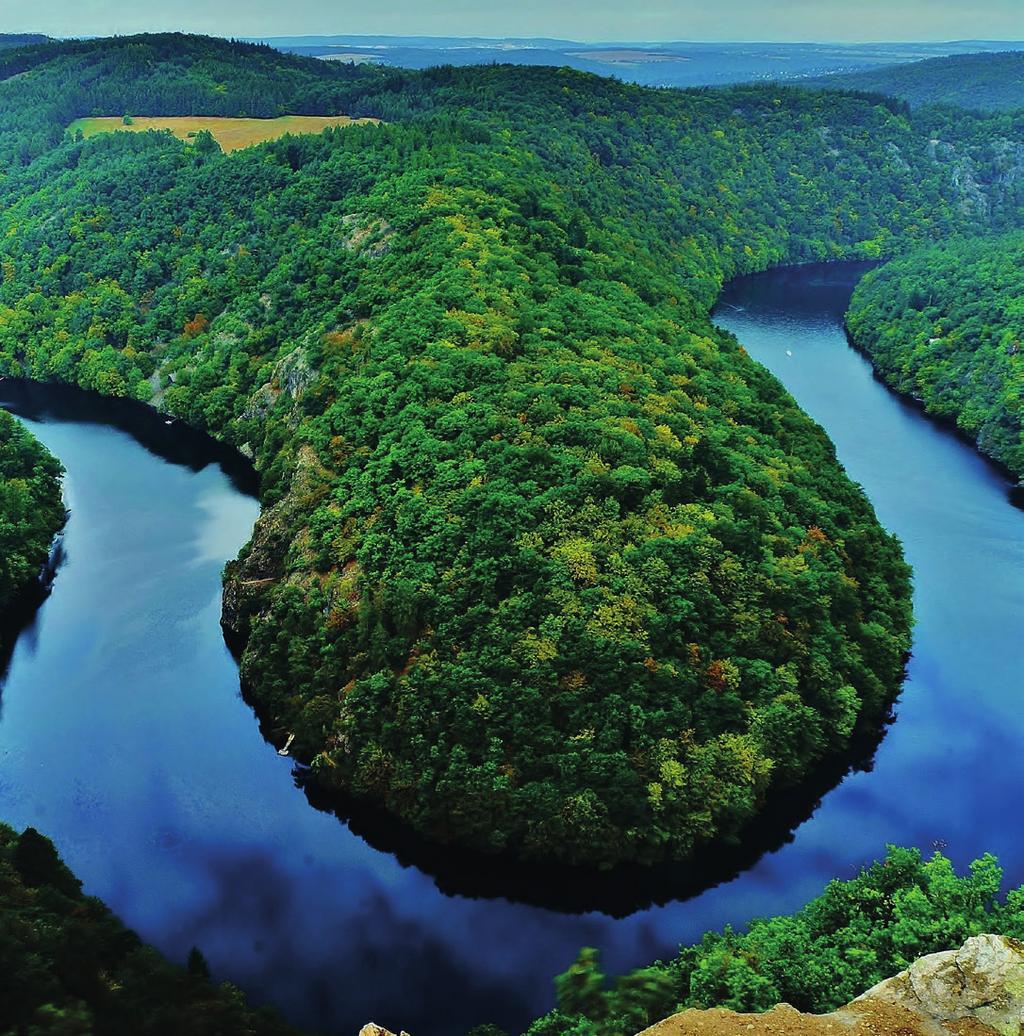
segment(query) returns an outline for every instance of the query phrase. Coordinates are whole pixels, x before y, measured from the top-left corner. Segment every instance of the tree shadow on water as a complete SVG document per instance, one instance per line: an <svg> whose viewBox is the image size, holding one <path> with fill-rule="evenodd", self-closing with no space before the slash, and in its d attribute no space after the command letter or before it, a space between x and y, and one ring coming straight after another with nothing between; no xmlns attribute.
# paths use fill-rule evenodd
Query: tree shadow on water
<svg viewBox="0 0 1024 1036"><path fill-rule="evenodd" d="M67 561L62 532L57 534L47 563L37 579L0 610L0 721L3 715L3 691L6 684L15 648L20 640L35 645L40 610L50 595L59 569Z"/></svg>
<svg viewBox="0 0 1024 1036"><path fill-rule="evenodd" d="M212 463L220 466L237 490L254 497L258 490L258 477L252 462L232 447L187 424L182 420L136 400L102 395L73 386L55 382L36 382L25 379L0 377L0 404L16 416L43 422L55 415L63 422L104 425L115 428L131 436L150 453L169 462L198 472Z"/></svg>
<svg viewBox="0 0 1024 1036"><path fill-rule="evenodd" d="M823 796L854 772L868 772L873 768L875 753L894 717L890 714L881 725L860 735L847 752L819 768L798 787L777 791L736 840L703 845L691 861L647 866L632 864L604 870L529 862L433 843L413 833L401 822L369 804L318 786L308 769L298 766L292 775L314 808L333 814L372 847L394 856L402 866L414 867L429 875L444 895L483 899L503 899L568 914L599 912L618 918L670 902L689 900L718 885L727 883L764 857L794 840L796 829L815 813Z"/></svg>

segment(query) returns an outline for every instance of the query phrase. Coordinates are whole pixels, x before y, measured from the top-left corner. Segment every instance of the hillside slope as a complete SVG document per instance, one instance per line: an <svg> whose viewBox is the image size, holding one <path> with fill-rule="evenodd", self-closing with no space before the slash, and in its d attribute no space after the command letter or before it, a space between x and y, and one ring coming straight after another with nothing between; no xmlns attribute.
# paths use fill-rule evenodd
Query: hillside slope
<svg viewBox="0 0 1024 1036"><path fill-rule="evenodd" d="M0 162L24 164L58 144L73 121L87 116L162 115L248 116L267 118L287 114L364 114L350 109L367 84L381 79L377 71L284 55L265 46L168 33L95 40L58 41L0 51Z"/></svg>
<svg viewBox="0 0 1024 1036"><path fill-rule="evenodd" d="M1006 111L1024 108L1024 51L966 54L934 58L876 69L822 77L806 82L822 89L845 89L878 93L900 98L915 107L930 105L946 105L975 110Z"/></svg>
<svg viewBox="0 0 1024 1036"><path fill-rule="evenodd" d="M857 1035L895 1036L904 1033L883 1006L896 1002L912 1015L900 1024L917 1023L930 1036L944 1032L935 1016L942 1011L965 1022L952 1032L988 1036L979 1023L998 1021L997 1032L1015 1031L1009 1020L1021 1018L1021 964L1019 939L1024 935L1024 889L1001 890L1003 873L992 855L973 862L962 876L939 852L926 861L918 850L890 848L886 856L847 880L835 880L796 914L753 920L747 932L706 933L698 943L682 946L677 956L606 981L595 950L583 949L576 963L555 980L559 1008L533 1023L525 1036L620 1036L654 1027L649 1036L690 1036L697 1033L813 1036L848 1031L842 1023L870 1022ZM858 1017L839 1010L864 996L872 996L876 1009ZM910 966L924 997L908 995L901 972ZM951 955L962 970L948 974ZM789 1004L790 1010L771 1011L779 1003ZM985 935L997 931L1008 942ZM817 1020L795 1014L830 1016Z"/></svg>
<svg viewBox="0 0 1024 1036"><path fill-rule="evenodd" d="M64 522L65 514L60 485L61 468L59 462L8 413L0 408L0 608L10 603L12 599L37 579L47 560L53 538Z"/></svg>
<svg viewBox="0 0 1024 1036"><path fill-rule="evenodd" d="M956 423L962 431L976 441L980 450L1006 466L1020 479L1024 476L1024 237L1018 233L995 238L957 240L915 252L872 273L856 288L846 320L853 341L868 354L881 376L897 390L921 400L928 412Z"/></svg>
<svg viewBox="0 0 1024 1036"><path fill-rule="evenodd" d="M825 436L706 314L724 278L784 261L879 256L960 230L1005 226L1022 217L1022 187L1006 157L1019 142L1014 125L965 117L945 133L942 150L894 104L768 88L689 94L645 90L562 70L483 68L406 73L348 70L228 44L173 36L15 55L31 72L0 84L0 109L36 115L4 129L0 148L18 159L0 188L0 370L139 397L224 437L257 459L265 509L250 547L228 573L225 619L243 651L242 673L270 733L313 764L313 779L381 805L431 839L463 846L589 865L688 857L710 838L735 837L773 789L790 785L884 716L898 689L910 627L908 570L860 490L846 479ZM53 130L100 103L140 113L158 88L165 107L242 115L272 69L278 106L340 106L393 123L280 141L229 155L145 133L52 144Z"/></svg>

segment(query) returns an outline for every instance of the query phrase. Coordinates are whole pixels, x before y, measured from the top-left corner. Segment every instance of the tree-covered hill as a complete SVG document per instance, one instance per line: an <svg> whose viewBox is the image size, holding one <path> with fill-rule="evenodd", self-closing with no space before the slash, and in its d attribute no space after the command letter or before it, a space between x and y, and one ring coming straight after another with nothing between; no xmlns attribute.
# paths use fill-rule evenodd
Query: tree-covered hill
<svg viewBox="0 0 1024 1036"><path fill-rule="evenodd" d="M82 893L81 884L61 861L52 843L30 827L20 834L0 823L0 1031L11 1036L291 1036L296 1034L271 1011L248 1008L239 991L227 984L216 986L210 982L202 956L194 951L186 968L172 965L129 930L99 901Z"/></svg>
<svg viewBox="0 0 1024 1036"><path fill-rule="evenodd" d="M807 83L823 89L843 89L872 92L901 98L913 106L942 105L981 110L1012 110L1024 108L1024 50L1006 52L961 54L818 78Z"/></svg>
<svg viewBox="0 0 1024 1036"><path fill-rule="evenodd" d="M883 378L899 391L921 400L928 412L955 422L983 451L1024 479L1024 235L1018 233L995 238L954 240L913 253L872 272L857 288L846 320L853 341L867 353Z"/></svg>
<svg viewBox="0 0 1024 1036"><path fill-rule="evenodd" d="M50 37L39 33L0 33L0 49L22 47L50 42Z"/></svg>
<svg viewBox="0 0 1024 1036"><path fill-rule="evenodd" d="M269 730L313 765L314 779L379 804L430 838L463 846L594 865L688 857L710 838L735 837L772 789L787 786L884 716L898 689L910 630L908 570L860 490L845 477L826 438L768 373L706 318L723 278L783 261L883 256L954 232L1013 225L1024 209L1012 158L1024 135L1009 115L919 125L896 101L771 88L688 93L647 90L564 70L496 67L404 73L349 70L206 40L163 36L33 54L30 69L0 84L0 108L20 113L0 141L16 157L0 186L0 370L145 399L223 437L254 457L262 473L264 511L251 546L227 574L226 622L243 647L242 674ZM390 124L282 140L226 156L206 137L189 146L159 134L123 134L57 143L61 121L100 103L141 115L158 84L172 83L164 109L249 115L253 78L273 75L279 107L315 103L388 118Z"/></svg>
<svg viewBox="0 0 1024 1036"><path fill-rule="evenodd" d="M285 55L266 46L174 34L151 35L46 43L0 51L0 163L25 163L60 142L69 123L81 117L112 115L192 115L270 117L286 114L354 113L363 84L382 78L378 70Z"/></svg>
<svg viewBox="0 0 1024 1036"><path fill-rule="evenodd" d="M0 408L0 608L10 603L12 599L38 577L48 558L51 541L64 522L65 515L60 486L61 468L59 462L8 413Z"/></svg>

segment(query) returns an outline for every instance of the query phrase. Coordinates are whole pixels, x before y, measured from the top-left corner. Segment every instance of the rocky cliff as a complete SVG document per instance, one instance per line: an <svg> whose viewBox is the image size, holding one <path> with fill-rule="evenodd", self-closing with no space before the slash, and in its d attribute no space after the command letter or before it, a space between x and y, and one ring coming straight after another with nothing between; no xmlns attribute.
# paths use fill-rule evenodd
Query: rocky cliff
<svg viewBox="0 0 1024 1036"><path fill-rule="evenodd" d="M761 1015L743 1015L722 1009L684 1011L646 1030L641 1036L842 1036L1020 1036L1024 1030L1024 943L996 935L979 935L968 940L960 949L938 953L918 959L909 969L877 985L846 1006L829 1015L806 1015L785 1004Z"/></svg>

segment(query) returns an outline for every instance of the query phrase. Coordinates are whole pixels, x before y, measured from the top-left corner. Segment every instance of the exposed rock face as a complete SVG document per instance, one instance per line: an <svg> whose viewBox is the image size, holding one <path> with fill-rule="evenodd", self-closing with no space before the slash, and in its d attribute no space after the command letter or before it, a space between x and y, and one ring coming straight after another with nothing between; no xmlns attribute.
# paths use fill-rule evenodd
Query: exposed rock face
<svg viewBox="0 0 1024 1036"><path fill-rule="evenodd" d="M395 1036L395 1034L371 1021L360 1030L359 1036ZM399 1036L410 1036L404 1030Z"/></svg>
<svg viewBox="0 0 1024 1036"><path fill-rule="evenodd" d="M241 416L245 420L264 421L283 394L293 403L299 400L307 388L316 379L316 373L311 364L305 349L300 345L278 360L273 370L271 381L262 386L254 392Z"/></svg>
<svg viewBox="0 0 1024 1036"><path fill-rule="evenodd" d="M982 935L969 939L960 949L930 955L915 962L908 970L879 984L848 1005L829 1015L805 1015L784 1004L763 1015L741 1015L727 1010L685 1011L647 1030L642 1036L824 1036L1003 1036L1024 1035L1024 943L996 935Z"/></svg>
<svg viewBox="0 0 1024 1036"><path fill-rule="evenodd" d="M949 167L949 181L959 198L959 207L965 214L977 216L986 221L991 214L993 199L983 190L976 177L977 165L969 155L961 153L951 144L936 139L928 142L928 155L938 163Z"/></svg>
<svg viewBox="0 0 1024 1036"><path fill-rule="evenodd" d="M1024 1023L1024 944L1000 936L981 935L970 939L958 950L934 954L916 961L907 971L874 987L855 1002L873 1000L906 1006L922 1017L940 1022L975 1019L1003 1036L1018 1036Z"/></svg>
<svg viewBox="0 0 1024 1036"><path fill-rule="evenodd" d="M296 453L289 491L280 501L263 512L254 528L253 537L242 556L226 566L222 610L222 625L233 647L239 651L248 639L251 619L265 608L267 596L277 582L285 578L287 556L301 549L303 531L310 515L327 493L327 476L311 446L303 445ZM349 570L343 589L359 598L355 587L359 573L356 567Z"/></svg>
<svg viewBox="0 0 1024 1036"><path fill-rule="evenodd" d="M307 387L316 378L316 373L310 363L306 351L300 346L290 352L279 360L275 366L273 378L275 384L282 391L286 392L293 401L298 400Z"/></svg>
<svg viewBox="0 0 1024 1036"><path fill-rule="evenodd" d="M370 259L378 259L389 252L394 234L393 228L384 220L357 213L351 213L342 218L342 232L339 243L348 251L356 252Z"/></svg>

